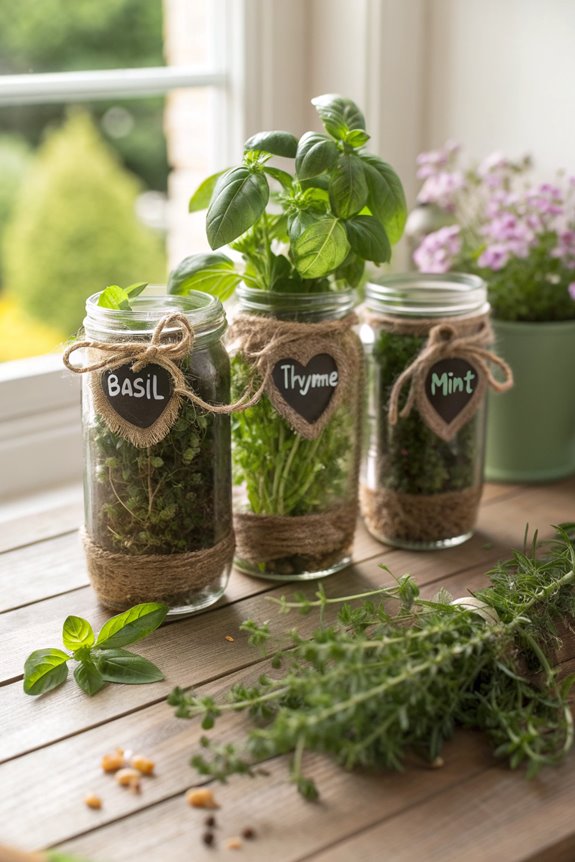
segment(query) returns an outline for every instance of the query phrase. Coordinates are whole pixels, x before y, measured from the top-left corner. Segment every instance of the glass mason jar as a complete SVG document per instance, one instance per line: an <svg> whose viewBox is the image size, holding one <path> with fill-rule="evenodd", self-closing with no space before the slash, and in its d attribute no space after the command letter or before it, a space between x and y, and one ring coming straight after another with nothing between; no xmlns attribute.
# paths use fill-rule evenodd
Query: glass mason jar
<svg viewBox="0 0 575 862"><path fill-rule="evenodd" d="M474 349L480 353L490 340L485 282L475 276L459 274L433 275L415 273L390 276L367 286L363 315L362 338L367 355L368 375L367 425L360 493L362 516L371 535L386 543L410 549L446 548L462 543L472 535L482 491L485 429L485 382Z"/></svg>
<svg viewBox="0 0 575 862"><path fill-rule="evenodd" d="M234 401L261 379L262 369L255 370L253 356L268 356L269 383L258 404L232 417L232 451L237 567L248 574L274 580L303 580L328 576L349 564L358 511L358 487L363 360L361 343L353 327L358 321L352 313L354 291L301 294L277 293L241 286L237 291L240 308L231 328L232 396Z"/></svg>
<svg viewBox="0 0 575 862"><path fill-rule="evenodd" d="M233 557L233 533L231 503L231 451L229 416L210 413L182 396L166 436L151 445L134 444L105 419L95 393L101 371L83 375L83 421L85 456L85 522L84 541L90 579L102 604L117 611L148 600L168 603L171 617L190 614L214 603L225 591ZM176 363L184 375L185 385L208 403L225 403L229 400L230 382L229 358L221 340L227 324L221 302L205 293L191 292L187 296L141 295L131 300L132 310L116 310L98 306L98 293L87 299L84 328L87 341L120 345L133 341L149 345L158 322L177 311L190 323L193 345ZM143 418L129 410L156 410L149 398L170 396L156 391L155 371L164 369L152 363L143 366L137 378L128 358L124 366L114 369L107 395L120 395L125 407L114 405L139 427L149 425L154 413ZM160 336L162 345L174 344L181 333L169 325ZM88 359L98 361L106 352L87 348ZM164 373L164 385L171 386L169 373Z"/></svg>

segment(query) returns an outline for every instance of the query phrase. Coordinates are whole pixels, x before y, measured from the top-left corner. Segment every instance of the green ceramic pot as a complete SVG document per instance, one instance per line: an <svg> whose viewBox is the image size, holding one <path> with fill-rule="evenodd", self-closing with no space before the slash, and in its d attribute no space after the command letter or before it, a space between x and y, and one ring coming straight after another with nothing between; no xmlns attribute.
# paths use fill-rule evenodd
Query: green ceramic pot
<svg viewBox="0 0 575 862"><path fill-rule="evenodd" d="M497 352L509 363L513 371L515 386L505 394L489 392L485 476L490 481L536 482L560 478L575 472L575 321L548 323L512 322L493 320Z"/></svg>

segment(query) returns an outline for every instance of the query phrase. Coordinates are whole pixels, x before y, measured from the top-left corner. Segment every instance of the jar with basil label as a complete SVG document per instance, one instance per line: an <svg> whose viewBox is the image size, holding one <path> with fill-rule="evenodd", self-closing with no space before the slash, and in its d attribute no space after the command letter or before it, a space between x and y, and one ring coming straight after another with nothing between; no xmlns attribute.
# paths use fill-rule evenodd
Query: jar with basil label
<svg viewBox="0 0 575 862"><path fill-rule="evenodd" d="M98 293L87 300L83 367L67 365L83 374L83 419L85 454L85 520L84 543L90 580L102 604L117 611L145 601L164 601L170 606L169 616L185 615L210 605L222 595L228 580L234 549L231 506L230 416L211 411L229 401L230 375L228 355L220 339L227 325L220 301L203 293L193 292L184 297L145 294L132 298L129 309L101 307Z"/></svg>

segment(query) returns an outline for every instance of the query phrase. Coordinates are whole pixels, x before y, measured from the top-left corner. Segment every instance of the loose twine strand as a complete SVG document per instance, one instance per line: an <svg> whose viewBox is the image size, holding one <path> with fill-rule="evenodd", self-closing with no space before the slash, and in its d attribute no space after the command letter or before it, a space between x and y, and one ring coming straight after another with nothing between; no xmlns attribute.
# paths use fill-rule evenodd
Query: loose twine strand
<svg viewBox="0 0 575 862"><path fill-rule="evenodd" d="M147 364L154 363L166 369L173 379L175 394L187 398L202 409L215 414L229 414L245 410L255 405L261 398L268 384L272 370L269 358L278 348L310 335L310 325L321 335L328 335L352 327L358 319L352 313L342 319L314 324L307 323L287 322L246 314L238 318L232 328L232 332L242 340L241 351L252 364L257 373L252 380L261 379L255 390L253 385L234 403L226 405L208 403L187 386L185 376L176 361L184 358L192 350L195 338L190 322L184 314L176 312L163 317L158 323L149 342L134 341L106 342L95 340L76 341L66 349L63 356L64 365L74 373L90 373L102 370L112 370L126 363L131 363L131 370L137 373ZM77 366L70 361L73 352L83 349L96 350L104 354L102 359ZM166 328L174 330L169 341L162 340ZM262 341L266 342L264 348L260 346Z"/></svg>
<svg viewBox="0 0 575 862"><path fill-rule="evenodd" d="M507 362L485 347L493 341L493 332L487 321L483 320L475 334L461 334L454 325L443 323L431 327L426 345L414 360L399 376L394 383L390 396L388 418L390 425L396 425L399 417L406 418L410 413L415 403L419 381L431 365L440 360L456 356L465 356L472 359L485 376L488 385L498 392L505 392L513 386L513 373ZM403 387L409 382L410 386L405 406L399 412L399 400ZM491 371L490 365L496 365L503 374L503 380L498 380Z"/></svg>

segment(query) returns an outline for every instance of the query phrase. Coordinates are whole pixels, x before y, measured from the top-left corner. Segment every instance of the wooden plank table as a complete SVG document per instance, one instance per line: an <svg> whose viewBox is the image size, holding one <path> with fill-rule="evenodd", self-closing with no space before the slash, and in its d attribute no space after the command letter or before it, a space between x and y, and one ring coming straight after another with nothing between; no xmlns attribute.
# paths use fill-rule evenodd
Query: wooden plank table
<svg viewBox="0 0 575 862"><path fill-rule="evenodd" d="M42 698L30 698L22 692L22 665L30 650L44 646L59 646L62 621L71 613L87 617L97 627L107 616L97 604L88 584L76 528L81 508L67 502L0 524L0 842L27 850L56 847L97 862L213 860L234 858L224 841L250 824L258 835L236 852L239 858L280 862L332 862L398 860L452 861L575 860L575 753L560 769L548 769L531 782L494 760L480 734L459 732L445 748L443 769L412 767L401 774L345 773L325 758L308 756L305 769L320 785L321 802L305 803L289 783L283 757L268 762L266 776L253 779L236 778L215 790L220 805L217 847L202 844L204 813L185 804L184 791L201 781L188 763L202 733L197 722L177 720L164 698L175 684L218 693L234 681L258 672L260 658L237 628L248 616L262 620L276 614L265 597L290 592L291 586L250 579L234 571L224 600L202 614L167 625L137 647L139 652L155 661L166 674L166 682L143 686L109 687L90 700L71 682ZM526 524L549 536L551 524L575 518L575 482L575 478L543 486L486 486L477 534L461 547L438 552L412 553L383 547L359 526L352 567L324 581L328 594L341 595L385 584L390 578L377 564L384 562L394 574L411 573L428 596L444 585L456 596L480 587L491 564L522 544ZM123 790L99 770L100 757L118 746L145 754L155 760L157 776L145 781L140 796ZM244 719L234 715L220 726L219 738L231 738ZM89 810L82 801L88 792L101 794L104 804L100 811ZM295 617L280 617L277 626L294 626ZM304 617L296 620L303 629L313 624Z"/></svg>

